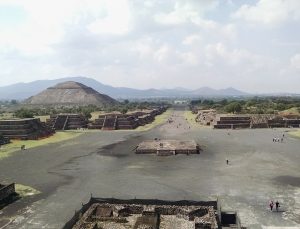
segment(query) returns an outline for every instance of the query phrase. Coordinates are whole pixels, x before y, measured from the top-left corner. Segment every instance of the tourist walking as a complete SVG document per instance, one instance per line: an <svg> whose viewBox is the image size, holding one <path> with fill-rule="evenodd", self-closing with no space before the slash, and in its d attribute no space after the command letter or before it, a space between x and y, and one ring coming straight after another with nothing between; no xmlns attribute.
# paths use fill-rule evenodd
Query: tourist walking
<svg viewBox="0 0 300 229"><path fill-rule="evenodd" d="M272 200L271 200L269 204L270 209L272 212L274 204Z"/></svg>
<svg viewBox="0 0 300 229"><path fill-rule="evenodd" d="M276 211L278 211L280 206L279 202L277 200L275 204L276 206Z"/></svg>

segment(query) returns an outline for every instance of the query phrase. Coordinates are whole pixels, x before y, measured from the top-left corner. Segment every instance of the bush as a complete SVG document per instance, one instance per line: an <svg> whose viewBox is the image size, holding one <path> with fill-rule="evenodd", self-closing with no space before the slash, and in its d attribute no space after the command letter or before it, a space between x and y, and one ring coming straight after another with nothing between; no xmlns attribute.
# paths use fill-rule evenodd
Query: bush
<svg viewBox="0 0 300 229"><path fill-rule="evenodd" d="M25 109L21 108L23 109L18 110L15 112L15 116L19 118L33 118L34 116L34 112L31 110Z"/></svg>
<svg viewBox="0 0 300 229"><path fill-rule="evenodd" d="M237 102L233 102L229 104L224 107L224 110L229 113L237 113L241 112L242 108L241 104Z"/></svg>

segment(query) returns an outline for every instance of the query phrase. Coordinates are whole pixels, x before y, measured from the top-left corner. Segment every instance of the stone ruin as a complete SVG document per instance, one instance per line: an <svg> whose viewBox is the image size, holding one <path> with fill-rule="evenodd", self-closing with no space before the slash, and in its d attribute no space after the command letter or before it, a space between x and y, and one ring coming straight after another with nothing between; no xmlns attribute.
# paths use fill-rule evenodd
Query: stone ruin
<svg viewBox="0 0 300 229"><path fill-rule="evenodd" d="M148 140L140 143L135 149L136 154L155 154L159 156L167 156L181 154L187 154L185 155L194 154L199 154L201 149L199 145L194 141L170 140Z"/></svg>
<svg viewBox="0 0 300 229"><path fill-rule="evenodd" d="M82 205L82 209L76 212L73 218L65 224L64 229L127 229L131 228L134 229L214 229L229 228L241 229L242 227L238 216L236 212L223 212L217 200L207 201L189 201L185 200L179 201L170 201L147 199L135 199L129 200L113 199L95 198L91 197L90 201L86 204Z"/></svg>
<svg viewBox="0 0 300 229"><path fill-rule="evenodd" d="M197 117L196 116L196 121L203 125L212 126L217 129L230 129L253 128L283 128L296 127L300 127L300 115L285 115L263 114L255 114L235 115L219 114L219 116L215 110L199 110Z"/></svg>
<svg viewBox="0 0 300 229"><path fill-rule="evenodd" d="M0 146L3 145L10 143L10 139L1 135L0 136Z"/></svg>
<svg viewBox="0 0 300 229"><path fill-rule="evenodd" d="M251 122L251 117L249 116L219 116L215 122L213 126L214 128L219 129L229 129L246 128L250 128Z"/></svg>
<svg viewBox="0 0 300 229"><path fill-rule="evenodd" d="M87 128L88 121L83 115L79 114L56 114L54 115L50 115L50 119L47 119L46 122L49 126L56 130L70 130L74 129Z"/></svg>
<svg viewBox="0 0 300 229"><path fill-rule="evenodd" d="M119 130L134 129L138 127L138 126L142 126L147 124L153 122L156 116L163 113L166 109L166 107L160 107L150 110L151 111L136 112L125 114L112 113L100 115L99 116L94 122L89 124L88 127L90 129L114 130L116 130L121 129Z"/></svg>
<svg viewBox="0 0 300 229"><path fill-rule="evenodd" d="M41 122L39 118L29 118L25 119L18 119L4 120L0 120L0 135L4 137L5 138L12 139L31 140L35 140L51 136L54 132L54 130L53 129L48 127L45 123Z"/></svg>
<svg viewBox="0 0 300 229"><path fill-rule="evenodd" d="M196 118L196 122L198 122L203 125L208 126L209 126L213 123L216 118L217 112L216 114L216 110L210 109L208 110L199 110L198 114Z"/></svg>
<svg viewBox="0 0 300 229"><path fill-rule="evenodd" d="M7 203L5 202L9 202L12 197L16 195L15 186L15 184L13 183L8 185L0 184L0 208L1 206L1 205Z"/></svg>

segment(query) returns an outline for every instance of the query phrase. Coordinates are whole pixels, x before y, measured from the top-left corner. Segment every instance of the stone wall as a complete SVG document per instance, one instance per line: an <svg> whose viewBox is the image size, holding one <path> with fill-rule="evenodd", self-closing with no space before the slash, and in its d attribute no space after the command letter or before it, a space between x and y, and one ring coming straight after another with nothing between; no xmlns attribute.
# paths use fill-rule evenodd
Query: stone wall
<svg viewBox="0 0 300 229"><path fill-rule="evenodd" d="M9 185L0 185L0 203L7 198L12 195L15 194L15 184L13 183Z"/></svg>

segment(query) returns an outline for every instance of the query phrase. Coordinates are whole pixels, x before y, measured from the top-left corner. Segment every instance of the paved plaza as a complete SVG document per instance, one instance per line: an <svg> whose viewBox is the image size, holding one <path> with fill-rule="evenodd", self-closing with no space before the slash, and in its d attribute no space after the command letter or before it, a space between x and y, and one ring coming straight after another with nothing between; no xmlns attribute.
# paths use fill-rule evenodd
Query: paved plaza
<svg viewBox="0 0 300 229"><path fill-rule="evenodd" d="M289 136L285 129L270 129L218 130L205 127L193 126L184 118L184 110L175 108L170 117L174 122L167 122L148 131L141 132L135 131L88 131L75 139L17 152L11 156L0 161L0 181L14 182L38 189L41 194L23 198L0 210L0 229L5 224L7 228L61 228L74 214L75 210L81 208L81 204L87 202L91 196L107 198L111 197L128 199L133 198L153 198L169 200L207 200L218 197L224 210L236 210L240 216L242 224L250 228L287 227L300 227L300 140ZM135 154L134 149L140 142L154 138L164 139L195 140L203 150L200 154L190 155L176 155L169 157L158 157L154 155ZM278 212L269 210L268 205L270 200L279 201L281 206ZM280 137L285 133L284 142L272 142L273 137Z"/></svg>

